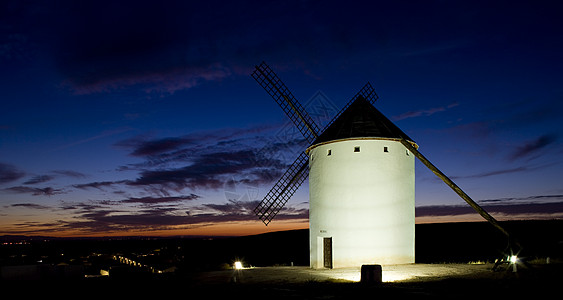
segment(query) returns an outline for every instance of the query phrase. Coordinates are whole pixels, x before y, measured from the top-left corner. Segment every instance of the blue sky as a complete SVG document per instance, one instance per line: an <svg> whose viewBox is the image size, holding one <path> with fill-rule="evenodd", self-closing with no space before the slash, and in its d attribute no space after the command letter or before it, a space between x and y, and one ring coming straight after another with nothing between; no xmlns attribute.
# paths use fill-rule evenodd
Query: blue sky
<svg viewBox="0 0 563 300"><path fill-rule="evenodd" d="M563 211L561 117L563 94L563 36L562 5L555 1L358 1L235 1L168 1L164 2L126 1L5 1L0 4L0 101L0 233L58 235L184 234L235 234L307 227L307 185L302 186L278 219L266 228L250 212L304 146L298 136L286 133L292 127L282 111L250 75L255 65L265 60L309 111L321 104L338 110L367 82L373 84L380 98L375 106L420 145L420 151L496 218L561 218ZM417 161L416 168L417 222L479 220L450 189Z"/></svg>

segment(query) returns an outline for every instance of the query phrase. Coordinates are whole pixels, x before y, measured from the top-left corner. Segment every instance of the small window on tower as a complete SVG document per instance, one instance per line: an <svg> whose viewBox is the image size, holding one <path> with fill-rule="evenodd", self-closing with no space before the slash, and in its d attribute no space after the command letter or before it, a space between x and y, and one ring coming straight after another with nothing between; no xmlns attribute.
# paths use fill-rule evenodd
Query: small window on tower
<svg viewBox="0 0 563 300"><path fill-rule="evenodd" d="M409 156L410 154L409 155L409 150L406 150L406 155Z"/></svg>
<svg viewBox="0 0 563 300"><path fill-rule="evenodd" d="M385 152L389 152L388 149L388 147L384 147L383 151Z"/></svg>
<svg viewBox="0 0 563 300"><path fill-rule="evenodd" d="M327 152L327 156L331 156L331 149L328 149Z"/></svg>
<svg viewBox="0 0 563 300"><path fill-rule="evenodd" d="M354 148L354 152L360 152L360 147L359 146L355 146Z"/></svg>

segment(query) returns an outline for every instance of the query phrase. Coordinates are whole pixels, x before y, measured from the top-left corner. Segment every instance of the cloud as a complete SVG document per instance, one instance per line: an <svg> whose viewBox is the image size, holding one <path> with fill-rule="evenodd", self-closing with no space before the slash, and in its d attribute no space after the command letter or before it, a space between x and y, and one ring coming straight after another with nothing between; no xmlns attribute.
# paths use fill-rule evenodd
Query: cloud
<svg viewBox="0 0 563 300"><path fill-rule="evenodd" d="M27 185L31 185L43 183L50 181L56 178L57 177L62 176L74 178L84 178L87 176L84 174L76 171L68 170L56 170L50 172L50 175L36 175L32 177L23 183L23 184Z"/></svg>
<svg viewBox="0 0 563 300"><path fill-rule="evenodd" d="M126 148L131 148L134 150L129 154L132 156L142 157L145 156L153 156L158 155L174 150L176 150L182 146L184 146L193 142L193 140L189 138L183 137L169 137L151 140L146 140L140 136L133 138L121 141L115 144L115 146Z"/></svg>
<svg viewBox="0 0 563 300"><path fill-rule="evenodd" d="M291 140L267 140L262 134L273 129L266 126L268 128L249 128L245 129L195 132L189 135L176 137L152 138L145 136L138 136L118 142L115 146L127 150L131 156L143 159L142 162L119 167L118 170L135 170L139 171L137 178L120 182L130 187L141 187L147 191L161 195L170 195L170 192L179 192L183 189L216 189L224 187L225 183L235 178L237 182L255 186L276 180L288 166L287 158L283 154L289 153L288 148L295 147L298 143ZM98 187L113 184L107 182L98 184L74 185L78 188Z"/></svg>
<svg viewBox="0 0 563 300"><path fill-rule="evenodd" d="M152 138L146 135L141 135L116 142L114 146L127 151L130 156L142 159L142 161L118 167L117 171L136 171L138 175L134 178L111 181L102 181L74 184L73 188L86 190L91 189L105 190L112 188L117 188L123 191L127 188L140 188L156 197L172 196L176 193L184 193L183 189L190 189L197 194L199 189L222 189L228 181L234 180L235 184L241 183L251 186L270 183L278 179L287 168L293 152L287 150L298 146L300 141L288 140L284 138L268 139L267 137L274 128L270 126L260 126L255 128L231 129L224 129L212 131L199 131L187 135L175 137Z"/></svg>
<svg viewBox="0 0 563 300"><path fill-rule="evenodd" d="M273 3L208 1L204 2L177 1L170 3L138 3L133 7L120 3L112 3L111 7L80 2L59 9L52 13L62 15L51 29L58 33L53 53L56 67L65 78L63 85L78 94L102 93L134 87L138 90L150 93L170 94L212 81L217 81L242 74L248 76L252 65L263 58L273 62L282 61L285 66L302 65L304 61L318 63L319 57L330 56L334 61L335 52L347 53L346 57L350 57L367 43L372 44L379 35L380 30L371 30L367 36L365 24L358 21L358 14L366 14L361 10L342 14L342 10L331 10L324 4L302 2L296 3ZM338 26L333 20L346 18L347 27ZM70 31L66 28L80 28L80 31Z"/></svg>
<svg viewBox="0 0 563 300"><path fill-rule="evenodd" d="M422 116L430 116L436 113L445 111L448 109L458 106L459 104L457 101L446 106L443 106L426 109L419 110L415 111L411 111L395 116L392 117L393 121L399 121L404 119Z"/></svg>
<svg viewBox="0 0 563 300"><path fill-rule="evenodd" d="M247 183L258 184L270 182L270 175L276 175L280 177L282 170L288 166L279 160L267 158L260 154L249 149L233 151L220 151L203 154L192 158L190 164L183 167L160 170L152 170L142 171L137 179L127 183L132 186L148 186L155 185L177 191L186 188L196 189L201 188L217 189L223 187L224 183L234 175L244 177Z"/></svg>
<svg viewBox="0 0 563 300"><path fill-rule="evenodd" d="M488 199L478 201L481 203L503 203L510 204L514 202L529 201L535 203L542 202L563 201L563 195L559 194L555 194L557 195L538 195L522 197L510 197L494 199Z"/></svg>
<svg viewBox="0 0 563 300"><path fill-rule="evenodd" d="M157 207L153 206L133 212L126 209L116 210L106 205L78 204L64 205L68 210L77 209L76 215L69 221L60 221L55 224L48 224L55 230L61 230L78 231L82 234L98 234L102 231L106 234L133 231L157 231L179 229L187 229L233 222L259 221L252 211L259 201L230 201L223 204L203 204L186 210L182 213L177 213L182 210L176 206ZM308 209L286 207L276 216L276 220L303 220L308 218ZM172 202L189 200L195 200L196 195L188 195L185 200L175 197L162 197L163 202L157 199L145 198L130 198L132 203L160 204L168 201ZM47 224L34 224L38 229Z"/></svg>
<svg viewBox="0 0 563 300"><path fill-rule="evenodd" d="M484 210L491 214L516 215L529 214L544 215L548 216L550 215L563 213L563 195L557 194L552 195L537 195L518 197L507 197L503 198L479 200L478 203ZM416 207L416 217L439 216L453 216L469 214L478 214L475 210L468 205L432 205Z"/></svg>
<svg viewBox="0 0 563 300"><path fill-rule="evenodd" d="M493 215L496 214L510 215L529 214L543 214L548 216L553 214L562 213L563 211L563 201L561 202L539 203L529 203L505 205L490 205L492 204L484 205L480 205L484 210ZM470 214L477 214L477 212L467 205L436 205L432 206L422 206L416 208L416 217L441 216L454 216Z"/></svg>
<svg viewBox="0 0 563 300"><path fill-rule="evenodd" d="M38 209L42 210L47 209L52 209L52 208L47 206L31 203L21 203L17 204L12 204L11 207L21 207L33 209Z"/></svg>
<svg viewBox="0 0 563 300"><path fill-rule="evenodd" d="M499 175L514 173L526 172L531 171L545 167L546 166L538 166L534 167L520 166L520 167L501 169L490 171L483 172L471 175L457 176L450 176L451 179L472 178L481 178Z"/></svg>
<svg viewBox="0 0 563 300"><path fill-rule="evenodd" d="M185 226L194 225L193 219L186 215L174 215L170 214L168 209L151 209L142 211L138 213L121 213L114 211L98 211L91 213L84 214L80 217L83 221L69 221L64 224L65 229L79 230L83 232L92 233L106 232L107 233L115 232L142 231L153 231L174 229L180 226Z"/></svg>
<svg viewBox="0 0 563 300"><path fill-rule="evenodd" d="M241 43L219 45L229 35L224 35L215 26L226 18L233 20L231 16L208 16L214 20L211 24L208 19L200 20L201 5L190 3L138 3L133 7L120 3L113 3L110 10L104 5L93 5L89 3L78 3L62 8L55 13L67 15L52 28L58 32L57 40L58 50L54 53L56 66L66 79L61 84L76 94L102 93L134 87L146 93L154 93L171 94L177 91L191 88L204 82L220 80L230 76L233 71L225 61L234 54L223 48L240 47ZM80 33L63 29L69 27L81 28ZM200 26L205 26L207 32L203 35ZM103 16L104 22L99 22L98 16ZM215 14L213 9L204 14ZM230 30L232 25L221 29Z"/></svg>
<svg viewBox="0 0 563 300"><path fill-rule="evenodd" d="M116 202L110 201L97 201L97 203L89 202L91 203L69 203L63 202L59 209L68 210L74 210L89 211L93 211L97 209L101 209L109 205L112 205Z"/></svg>
<svg viewBox="0 0 563 300"><path fill-rule="evenodd" d="M28 180L23 183L26 184L30 184L28 185L42 183L52 180L55 177L47 175L37 175Z"/></svg>
<svg viewBox="0 0 563 300"><path fill-rule="evenodd" d="M88 177L84 174L83 173L71 170L55 170L50 173L53 173L59 175L60 175L73 178L84 178Z"/></svg>
<svg viewBox="0 0 563 300"><path fill-rule="evenodd" d="M528 157L549 145L554 143L557 139L557 135L553 134L546 134L548 135L543 135L533 140L525 142L525 143L517 148L509 157L510 160L516 160L521 158Z"/></svg>
<svg viewBox="0 0 563 300"><path fill-rule="evenodd" d="M30 194L34 196L51 196L59 194L63 194L66 192L65 191L61 189L51 188L53 187L38 188L23 186L16 186L8 188L2 190L4 191L24 194L26 193Z"/></svg>
<svg viewBox="0 0 563 300"><path fill-rule="evenodd" d="M230 200L229 202L222 204L204 204L203 206L207 207L224 214L241 214L250 215L254 216L253 210L261 201L240 201Z"/></svg>
<svg viewBox="0 0 563 300"><path fill-rule="evenodd" d="M21 227L21 232L50 232L61 231L76 232L80 235L121 233L126 234L130 231L142 231L146 232L196 228L234 222L243 222L254 221L260 224L260 222L252 210L260 203L256 200L248 201L229 201L221 204L207 203L194 206L184 206L185 202L201 199L198 195L190 194L185 196L167 197L132 197L127 199L115 201L90 201L86 203L62 203L60 208L71 214L72 218L55 222L43 223L39 222L25 224L25 228ZM308 208L286 206L276 215L276 220L308 220ZM23 203L12 205L18 207L24 207L32 209L50 209L40 205ZM123 205L125 204L142 204L144 208L133 211Z"/></svg>
<svg viewBox="0 0 563 300"><path fill-rule="evenodd" d="M117 181L103 181L93 182L81 184L76 184L72 185L72 187L80 189L88 189L93 188L101 190L105 187L110 187L115 185L119 185L130 182L127 180L119 180Z"/></svg>
<svg viewBox="0 0 563 300"><path fill-rule="evenodd" d="M228 222L249 221L259 221L252 211L259 202L252 194L242 198L233 188L240 184L252 188L264 183L269 183L278 178L287 167L286 158L280 155L289 148L297 146L297 141L288 141L281 137L267 138L276 128L270 127L266 128L262 127L239 129L224 129L213 131L201 131L182 136L172 137L153 137L141 135L117 142L114 146L124 150L131 156L142 161L120 167L119 170L138 171L136 178L111 181L99 181L71 185L77 189L96 189L103 190L117 188L125 195L125 188L141 188L146 195L129 197L119 200L92 200L87 203L63 203L60 208L73 215L72 220L62 221L56 225L62 230L78 230L83 233L140 231L163 230L206 226ZM225 197L237 195L225 203L216 203L194 204L195 199L199 202L203 199L198 191L202 189L221 189L225 189ZM281 220L303 220L308 218L308 209L285 207L275 218ZM192 189L187 194L183 189Z"/></svg>
<svg viewBox="0 0 563 300"><path fill-rule="evenodd" d="M19 170L15 167L11 165L3 163L0 163L0 184L6 183L10 182L15 181L25 176L24 172Z"/></svg>
<svg viewBox="0 0 563 300"><path fill-rule="evenodd" d="M135 197L119 201L122 203L138 203L148 205L167 203L175 203L179 202L196 200L201 197L192 193L188 195L182 196L177 196L155 197L149 197L151 196L137 198Z"/></svg>
<svg viewBox="0 0 563 300"><path fill-rule="evenodd" d="M198 223L217 222L251 221L257 221L258 219L253 210L260 202L259 200L247 201L237 201L231 200L222 204L203 204L202 206L191 209L188 213L194 219L193 221ZM309 210L305 208L300 208L288 206L284 206L276 216L275 220L299 220L308 219L309 215Z"/></svg>
<svg viewBox="0 0 563 300"><path fill-rule="evenodd" d="M511 168L506 168L486 171L474 174L466 175L458 175L448 176L450 179L455 180L460 179L483 178L507 174L527 172L531 172L536 170L540 170L546 167L552 166L554 164L547 164L549 165L526 166L522 166ZM442 182L438 177L432 175L431 179L437 181Z"/></svg>
<svg viewBox="0 0 563 300"><path fill-rule="evenodd" d="M194 68L187 70L183 67L178 70L159 70L151 71L146 74L124 74L119 77L105 77L101 79L84 82L77 82L73 79L68 79L61 85L69 87L75 95L85 95L95 93L100 93L109 92L114 90L137 86L146 93L173 94L178 91L191 88L200 85L202 82L220 80L231 75L232 71L228 68L219 66L217 65L198 68Z"/></svg>

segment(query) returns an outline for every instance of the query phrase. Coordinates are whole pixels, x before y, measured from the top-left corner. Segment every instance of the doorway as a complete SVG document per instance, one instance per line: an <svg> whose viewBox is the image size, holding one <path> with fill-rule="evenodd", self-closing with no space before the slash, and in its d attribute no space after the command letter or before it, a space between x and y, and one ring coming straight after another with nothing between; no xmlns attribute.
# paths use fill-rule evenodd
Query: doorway
<svg viewBox="0 0 563 300"><path fill-rule="evenodd" d="M332 269L333 268L332 249L332 237L325 237L323 240L323 264L324 268L328 268Z"/></svg>

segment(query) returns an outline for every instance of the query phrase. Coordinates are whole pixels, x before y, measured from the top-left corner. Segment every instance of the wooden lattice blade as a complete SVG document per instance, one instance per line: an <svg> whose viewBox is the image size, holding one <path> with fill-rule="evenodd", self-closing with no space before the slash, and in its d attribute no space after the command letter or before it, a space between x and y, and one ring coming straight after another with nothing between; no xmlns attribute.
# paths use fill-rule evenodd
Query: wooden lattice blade
<svg viewBox="0 0 563 300"><path fill-rule="evenodd" d="M307 141L311 142L320 134L319 129L314 121L281 80L268 65L263 62L260 65L255 67L255 71L251 75L280 106L282 109L291 120Z"/></svg>
<svg viewBox="0 0 563 300"><path fill-rule="evenodd" d="M265 225L268 225L271 221L279 212L308 176L308 155L303 151L271 189L261 202L254 210L255 214L263 221Z"/></svg>

